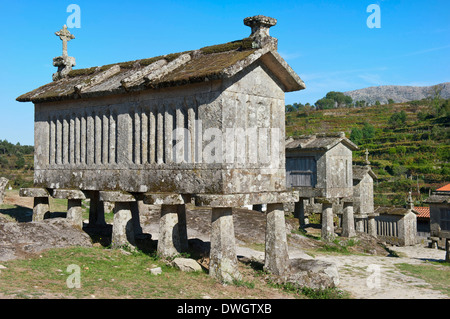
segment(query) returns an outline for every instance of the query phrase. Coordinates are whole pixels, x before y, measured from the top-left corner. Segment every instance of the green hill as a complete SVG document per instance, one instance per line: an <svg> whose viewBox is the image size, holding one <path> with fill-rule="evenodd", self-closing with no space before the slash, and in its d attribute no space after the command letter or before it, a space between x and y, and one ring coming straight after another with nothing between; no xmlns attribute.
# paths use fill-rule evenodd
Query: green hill
<svg viewBox="0 0 450 319"><path fill-rule="evenodd" d="M28 187L33 186L34 151L34 146L25 146L18 144L13 144L5 140L0 140L0 177L5 177L10 181L9 183L13 188Z"/></svg>
<svg viewBox="0 0 450 319"><path fill-rule="evenodd" d="M341 108L321 110L299 111L291 111L286 114L286 136L292 136L325 132L335 132L342 131L360 147L360 151L354 152L354 164L363 164L365 156L365 149L369 149L369 159L374 172L378 175L378 180L375 184L375 205L403 205L408 192L412 191L418 204L428 196L429 192L450 181L450 133L449 100L442 100L438 112L432 108L429 101L423 100L403 103L382 105L359 108Z"/></svg>

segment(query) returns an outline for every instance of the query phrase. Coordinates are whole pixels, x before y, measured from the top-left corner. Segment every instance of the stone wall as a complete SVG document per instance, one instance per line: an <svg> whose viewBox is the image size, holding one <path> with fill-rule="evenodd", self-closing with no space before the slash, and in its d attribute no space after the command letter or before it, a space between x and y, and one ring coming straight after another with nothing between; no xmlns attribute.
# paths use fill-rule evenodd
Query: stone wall
<svg viewBox="0 0 450 319"><path fill-rule="evenodd" d="M354 185L353 191L354 203L354 212L357 214L370 214L374 212L373 186L373 178L367 173L362 180L358 181L358 183Z"/></svg>
<svg viewBox="0 0 450 319"><path fill-rule="evenodd" d="M324 172L319 172L319 166L318 169L318 176L323 176L325 189L324 197L330 198L347 197L353 197L353 185L352 162L352 151L347 147L341 143L340 143L325 153L325 163L326 167Z"/></svg>
<svg viewBox="0 0 450 319"><path fill-rule="evenodd" d="M77 188L87 190L122 190L132 192L216 193L221 194L267 191L279 191L285 189L284 110L284 94L281 84L277 84L260 62L225 82L215 81L175 88L154 90L120 96L107 97L84 100L40 103L36 105L35 124L35 186L47 188ZM250 129L262 129L266 134L257 134L268 140L255 139L255 134L237 135L235 141L244 144L234 147L234 158L230 158L231 151L222 149L229 146L225 141L228 128L242 128L246 133ZM257 155L272 156L266 161L256 156L252 146L271 145L258 151ZM177 128L176 135L172 131Z"/></svg>

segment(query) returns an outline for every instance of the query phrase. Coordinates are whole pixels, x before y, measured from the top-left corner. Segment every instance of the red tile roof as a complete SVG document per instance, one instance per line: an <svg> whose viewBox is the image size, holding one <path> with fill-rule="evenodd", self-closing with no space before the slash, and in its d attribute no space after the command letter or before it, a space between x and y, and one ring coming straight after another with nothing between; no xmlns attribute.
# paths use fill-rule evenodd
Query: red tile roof
<svg viewBox="0 0 450 319"><path fill-rule="evenodd" d="M450 183L446 185L436 190L439 191L450 191Z"/></svg>
<svg viewBox="0 0 450 319"><path fill-rule="evenodd" d="M419 218L430 218L430 208L428 207L414 207L414 210L419 213L416 217Z"/></svg>

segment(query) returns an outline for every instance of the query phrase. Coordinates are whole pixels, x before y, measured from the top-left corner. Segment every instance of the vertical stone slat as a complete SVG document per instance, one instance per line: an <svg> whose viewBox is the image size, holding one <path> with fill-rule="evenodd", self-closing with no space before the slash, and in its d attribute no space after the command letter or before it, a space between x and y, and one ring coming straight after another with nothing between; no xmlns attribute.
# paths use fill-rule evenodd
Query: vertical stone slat
<svg viewBox="0 0 450 319"><path fill-rule="evenodd" d="M109 129L110 129L109 118L109 114L104 114L102 117L102 164L104 165L109 163L109 150L110 146L109 139L110 134Z"/></svg>
<svg viewBox="0 0 450 319"><path fill-rule="evenodd" d="M80 163L85 165L87 161L86 157L87 153L86 151L87 145L86 146L87 140L87 116L88 115L84 114L81 116L80 123Z"/></svg>
<svg viewBox="0 0 450 319"><path fill-rule="evenodd" d="M147 113L145 109L142 109L140 115L141 113L141 152L140 150L141 156L141 164L149 163L148 162L148 129L149 131L148 124L148 117Z"/></svg>
<svg viewBox="0 0 450 319"><path fill-rule="evenodd" d="M117 139L116 141L117 136L116 123L116 118L117 118L114 112L112 112L109 117L109 134L110 132L109 141L109 163L113 164L117 163L116 159L116 155Z"/></svg>
<svg viewBox="0 0 450 319"><path fill-rule="evenodd" d="M173 112L173 108L171 104L170 103L165 105L164 122L164 163L169 164L167 163L172 163L173 156L172 151L172 145L173 135L172 137L173 129L173 121L174 117Z"/></svg>
<svg viewBox="0 0 450 319"><path fill-rule="evenodd" d="M54 165L56 162L56 118L53 117L50 121L50 126L49 135L50 133L49 142L50 140L49 147L49 163L50 165Z"/></svg>
<svg viewBox="0 0 450 319"><path fill-rule="evenodd" d="M95 145L95 150L94 163L97 164L101 164L102 160L102 120L99 114L97 112L95 115L95 120L94 124L95 128L94 127L95 133L94 137Z"/></svg>
<svg viewBox="0 0 450 319"><path fill-rule="evenodd" d="M70 115L69 124L69 155L68 157L69 163L73 165L75 162L75 116L73 113L71 117Z"/></svg>
<svg viewBox="0 0 450 319"><path fill-rule="evenodd" d="M134 154L133 158L133 162L136 164L141 164L141 126L140 115L141 113L138 109L134 114L134 123L133 133L134 131L133 137L134 141L133 146L134 144L133 154Z"/></svg>
<svg viewBox="0 0 450 319"><path fill-rule="evenodd" d="M151 106L149 112L149 147L148 145L149 153L149 157L148 162L151 163L155 163L156 161L156 144L157 146L156 139L157 134L156 121L157 111L155 107L156 106Z"/></svg>
<svg viewBox="0 0 450 319"><path fill-rule="evenodd" d="M157 135L156 140L157 138L157 163L160 164L164 162L164 114L165 110L163 105L158 105L157 118Z"/></svg>

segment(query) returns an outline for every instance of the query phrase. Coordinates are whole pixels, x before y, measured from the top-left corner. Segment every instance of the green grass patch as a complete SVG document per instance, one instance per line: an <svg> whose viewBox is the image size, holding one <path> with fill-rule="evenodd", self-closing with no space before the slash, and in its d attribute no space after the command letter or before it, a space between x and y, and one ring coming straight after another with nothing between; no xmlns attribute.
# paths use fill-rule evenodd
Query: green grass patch
<svg viewBox="0 0 450 319"><path fill-rule="evenodd" d="M403 263L394 265L404 273L421 279L432 285L433 289L438 290L450 297L450 263L441 263L433 262L432 265L414 265Z"/></svg>

